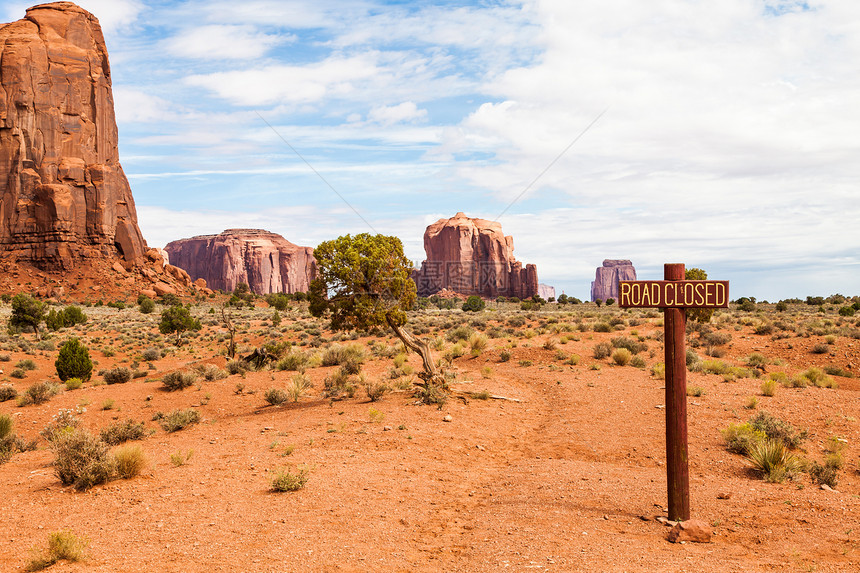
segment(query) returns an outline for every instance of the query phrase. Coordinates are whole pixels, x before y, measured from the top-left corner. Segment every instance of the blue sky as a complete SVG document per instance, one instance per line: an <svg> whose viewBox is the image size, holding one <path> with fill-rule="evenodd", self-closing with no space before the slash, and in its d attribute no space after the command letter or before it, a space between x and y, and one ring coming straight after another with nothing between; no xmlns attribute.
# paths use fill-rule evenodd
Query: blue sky
<svg viewBox="0 0 860 573"><path fill-rule="evenodd" d="M458 212L498 221L514 239L517 259L537 265L540 281L585 299L596 268L607 258L631 258L641 279L660 279L665 261L706 268L711 278L731 280L731 297L752 296L762 299L860 293L860 4L852 1L724 0L717 2L670 0L494 0L466 1L282 0L209 1L79 0L102 22L110 54L123 166L131 183L143 235L152 247L172 240L239 227L265 228L309 247L344 233L377 232L399 236L416 266L423 258L423 231L428 224ZM12 1L0 8L0 20L19 20L29 3ZM290 149L291 145L325 178L325 183ZM533 186L527 186L557 158Z"/></svg>

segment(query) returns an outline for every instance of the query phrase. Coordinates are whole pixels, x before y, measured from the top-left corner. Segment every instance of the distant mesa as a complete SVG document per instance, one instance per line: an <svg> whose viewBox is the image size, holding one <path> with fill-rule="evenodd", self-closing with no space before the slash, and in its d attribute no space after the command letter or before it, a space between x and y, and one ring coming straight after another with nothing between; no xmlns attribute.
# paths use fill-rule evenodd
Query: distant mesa
<svg viewBox="0 0 860 573"><path fill-rule="evenodd" d="M523 265L513 257L513 237L504 235L500 223L465 216L462 212L449 219L441 219L427 227L424 236L426 259L413 275L420 296L429 296L445 289L465 296L476 295L486 298L506 297L529 298L538 294L538 279L535 264Z"/></svg>
<svg viewBox="0 0 860 573"><path fill-rule="evenodd" d="M110 68L102 30L95 16L69 2L57 2L28 8L24 19L0 26L0 257L50 271L68 270L86 261L122 260L130 264L142 263L147 248L138 226L134 200L119 160Z"/></svg>
<svg viewBox="0 0 860 573"><path fill-rule="evenodd" d="M591 301L601 300L604 301L610 298L618 300L618 286L619 280L637 280L635 269L630 260L614 260L608 259L603 261L602 266L596 269L596 277L591 286Z"/></svg>
<svg viewBox="0 0 860 573"><path fill-rule="evenodd" d="M229 229L217 235L206 235L173 241L164 247L171 264L187 271L193 280L204 279L209 288L232 292L240 282L247 284L252 292L259 294L306 292L310 283L316 276L316 262L313 256L313 248L298 246L287 240L281 235L258 229Z"/></svg>
<svg viewBox="0 0 860 573"><path fill-rule="evenodd" d="M545 300L549 300L551 298L555 298L556 294L555 287L543 284L538 284L538 295Z"/></svg>

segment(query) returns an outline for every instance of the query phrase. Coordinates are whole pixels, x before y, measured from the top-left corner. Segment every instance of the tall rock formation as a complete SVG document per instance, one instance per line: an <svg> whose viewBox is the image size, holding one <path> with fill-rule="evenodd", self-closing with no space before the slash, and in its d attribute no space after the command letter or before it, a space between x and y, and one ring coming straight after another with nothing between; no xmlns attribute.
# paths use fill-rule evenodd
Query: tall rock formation
<svg viewBox="0 0 860 573"><path fill-rule="evenodd" d="M71 270L78 262L123 258L128 264L141 263L146 247L139 229L133 198L118 157L117 136L108 56L100 25L94 16L70 2L58 2L31 7L23 20L0 26L0 256L47 270Z"/></svg>
<svg viewBox="0 0 860 573"><path fill-rule="evenodd" d="M637 280L635 269L630 260L612 260L608 259L603 261L602 267L596 268L596 278L591 287L591 301L599 300L604 301L609 298L618 299L618 284L619 280Z"/></svg>
<svg viewBox="0 0 860 573"><path fill-rule="evenodd" d="M207 235L174 241L164 246L171 264L187 271L193 280L204 278L209 288L233 291L239 283L246 283L252 292L259 294L305 292L316 275L316 263L313 257L313 248L297 246L280 235L259 229L230 229L216 235Z"/></svg>
<svg viewBox="0 0 860 573"><path fill-rule="evenodd" d="M424 246L427 259L423 262L420 270L414 271L413 276L420 296L429 296L443 289L454 291L462 295L477 295L487 298L502 296L524 299L538 294L538 280L535 264L523 265L513 257L513 237L503 235L500 223L470 217L458 212L453 218L440 220L427 227L424 236Z"/></svg>
<svg viewBox="0 0 860 573"><path fill-rule="evenodd" d="M542 284L538 284L538 295L542 298L546 300L556 297L555 287L548 285Z"/></svg>

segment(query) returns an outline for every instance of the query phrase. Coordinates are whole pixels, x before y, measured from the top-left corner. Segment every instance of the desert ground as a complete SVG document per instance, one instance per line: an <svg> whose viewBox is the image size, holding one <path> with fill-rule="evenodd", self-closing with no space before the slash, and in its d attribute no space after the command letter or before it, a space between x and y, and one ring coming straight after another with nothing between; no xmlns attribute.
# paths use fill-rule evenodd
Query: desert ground
<svg viewBox="0 0 860 573"><path fill-rule="evenodd" d="M195 301L190 312L202 321L202 330L185 334L182 346L158 330L162 305L145 315L136 307L82 306L88 322L54 332L5 334L11 305L0 304L0 387L11 386L19 397L0 402L0 414L12 416L16 436L35 445L0 464L0 571L24 571L54 532L67 530L88 542L82 562L59 561L49 571L90 572L487 571L857 571L860 567L860 380L860 319L838 315L839 304L791 304L782 312L767 304L717 311L706 327L688 321L688 421L692 517L713 526L712 542L674 544L666 540L666 488L662 313L656 310L624 310L614 306L548 304L529 312L512 303L491 303L479 313L431 308L411 313L409 328L429 341L449 373L451 392L445 404L423 404L411 387L421 363L416 355L402 356L399 340L385 332L337 333L309 315L306 303L293 302L274 326L272 309L259 300L254 308L230 309L240 355L278 341L281 358L258 370L241 370L225 356L228 338L219 298ZM147 461L139 475L83 489L61 483L44 430L62 409L93 435L127 420L146 425L140 445ZM767 482L738 454L728 450L723 431L764 412L791 425L803 438L793 452L807 469L778 482ZM81 339L95 364L91 380L39 404L19 405L33 383L60 382L54 365L60 346L72 336ZM161 427L162 415L178 409L199 411L199 422L170 433ZM341 377L343 391L335 396L325 383L338 377L342 353L358 357L360 374ZM198 373L189 387L168 392L162 379L174 372ZM275 492L272 481L287 474L307 478L296 491ZM835 472L828 485L819 483L807 468L830 460ZM105 384L105 374L122 366L134 373L129 382ZM363 385L383 383L391 389L371 402ZM800 376L812 367L832 373L812 384ZM289 395L299 372L312 384ZM271 405L272 389L287 391L287 401ZM634 349L626 364L620 346ZM773 396L762 395L769 379Z"/></svg>

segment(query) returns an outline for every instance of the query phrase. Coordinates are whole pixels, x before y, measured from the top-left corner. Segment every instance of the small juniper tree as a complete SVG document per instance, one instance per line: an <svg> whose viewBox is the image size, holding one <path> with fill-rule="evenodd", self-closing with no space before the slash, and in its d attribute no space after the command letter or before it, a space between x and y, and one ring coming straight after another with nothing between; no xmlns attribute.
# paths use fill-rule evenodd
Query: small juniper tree
<svg viewBox="0 0 860 573"><path fill-rule="evenodd" d="M64 343L59 352L58 357L55 362L55 366L59 377L64 382L72 378L78 378L83 381L89 380L92 373L93 365L89 355L88 349L76 338L71 338Z"/></svg>
<svg viewBox="0 0 860 573"><path fill-rule="evenodd" d="M317 267L318 278L312 282L309 293L310 311L316 317L330 312L331 328L335 330L366 329L386 325L390 327L407 348L422 356L423 372L419 374L426 386L445 386L444 378L437 373L428 342L414 336L404 328L407 322L407 312L416 301L416 285L410 277L412 264L404 255L401 241L395 237L363 233L354 236L346 235L320 244L314 251Z"/></svg>
<svg viewBox="0 0 860 573"><path fill-rule="evenodd" d="M480 297L475 295L470 295L467 299L462 306L463 311L475 312L479 312L485 308L485 304L484 300Z"/></svg>
<svg viewBox="0 0 860 573"><path fill-rule="evenodd" d="M200 330L202 327L200 321L192 317L188 308L183 306L172 306L162 311L159 327L159 331L163 334L169 334L176 333L177 337L176 342L177 346L181 345L181 339L182 333L188 330Z"/></svg>
<svg viewBox="0 0 860 573"><path fill-rule="evenodd" d="M46 306L44 302L38 301L26 294L21 293L14 296L11 301L12 307L12 313L9 319L9 326L15 328L23 328L27 327L32 328L38 339L39 335L38 325L44 320L46 313Z"/></svg>
<svg viewBox="0 0 860 573"><path fill-rule="evenodd" d="M714 314L714 309L710 308L688 308L686 311L687 317L699 323L708 323ZM707 280L707 273L705 270L698 268L685 269L685 280Z"/></svg>

